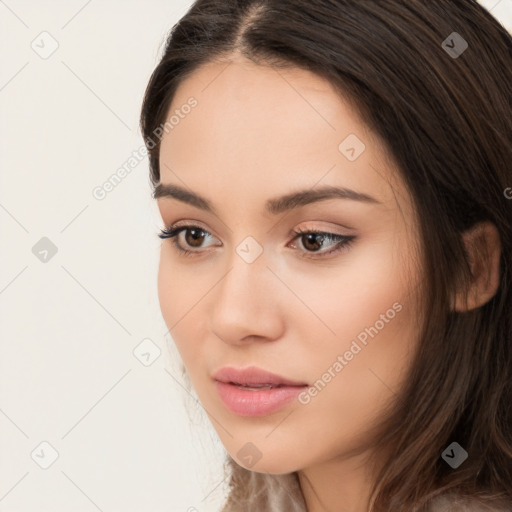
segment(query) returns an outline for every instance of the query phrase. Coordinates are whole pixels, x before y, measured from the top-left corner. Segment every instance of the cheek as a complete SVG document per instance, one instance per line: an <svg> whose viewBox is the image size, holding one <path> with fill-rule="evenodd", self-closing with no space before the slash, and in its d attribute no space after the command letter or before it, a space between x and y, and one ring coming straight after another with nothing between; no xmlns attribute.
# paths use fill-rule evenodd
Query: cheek
<svg viewBox="0 0 512 512"><path fill-rule="evenodd" d="M162 246L158 272L158 297L163 318L168 328L172 329L174 325L179 319L180 305L182 302L179 298L184 287L177 272L173 271L173 266L166 256L166 251L163 245Z"/></svg>
<svg viewBox="0 0 512 512"><path fill-rule="evenodd" d="M309 397L309 402L302 404L296 417L295 430L296 435L307 440L311 456L320 460L332 456L332 453L342 453L363 448L373 439L372 429L396 400L404 384L404 380L413 358L414 337L415 333L409 312L405 304L403 309L376 334L369 335L365 345L357 339L348 336L336 346L324 347L322 357L315 356L315 352L310 353L311 382L314 395ZM352 332L358 331L359 326L352 326ZM316 436L309 435L312 430L316 431ZM368 323L367 328L371 327L375 323Z"/></svg>
<svg viewBox="0 0 512 512"><path fill-rule="evenodd" d="M207 284L202 284L175 262L169 253L169 248L162 246L158 275L158 297L163 318L187 369L189 369L197 354L201 349L201 340L205 337L199 333L200 326L197 314L200 302L209 289Z"/></svg>
<svg viewBox="0 0 512 512"><path fill-rule="evenodd" d="M310 382L320 380L330 382L311 400L327 406L328 402L342 404L356 413L368 414L370 407L366 408L366 404L376 406L383 397L391 395L389 389L397 391L402 378L410 365L415 348L418 331L417 299L419 276L412 263L412 255L403 248L407 246L404 239L401 249L393 236L347 255L336 270L324 268L318 273L296 278L294 289L304 300L313 314L296 315L295 328L304 340L302 357L308 360ZM336 364L339 355L343 358L342 369ZM337 376L329 378L328 371Z"/></svg>
<svg viewBox="0 0 512 512"><path fill-rule="evenodd" d="M290 274L285 278L297 295L305 303L312 314L307 313L304 309L302 316L297 315L296 321L304 323L302 331L312 333L309 339L340 349L347 345L347 350L351 340L377 322L378 331L396 332L398 326L403 324L405 318L414 317L413 302L419 277L412 263L413 259L406 241L390 234L370 243L365 241L341 257L336 265L319 267L307 272ZM398 302L403 308L398 314L392 305ZM387 315L385 319L381 321L381 314ZM314 325L318 334L314 337ZM389 322L384 321L391 317Z"/></svg>

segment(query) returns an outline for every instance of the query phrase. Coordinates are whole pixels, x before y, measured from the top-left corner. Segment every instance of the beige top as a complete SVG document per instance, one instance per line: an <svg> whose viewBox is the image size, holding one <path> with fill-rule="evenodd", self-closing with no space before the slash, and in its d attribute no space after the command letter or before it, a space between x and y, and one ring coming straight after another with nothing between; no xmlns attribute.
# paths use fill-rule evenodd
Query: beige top
<svg viewBox="0 0 512 512"><path fill-rule="evenodd" d="M512 512L512 503L507 504L503 502L501 504L492 506L483 504L478 501L468 499L455 496L451 494L449 495L444 495L437 497L431 505L430 512Z"/></svg>

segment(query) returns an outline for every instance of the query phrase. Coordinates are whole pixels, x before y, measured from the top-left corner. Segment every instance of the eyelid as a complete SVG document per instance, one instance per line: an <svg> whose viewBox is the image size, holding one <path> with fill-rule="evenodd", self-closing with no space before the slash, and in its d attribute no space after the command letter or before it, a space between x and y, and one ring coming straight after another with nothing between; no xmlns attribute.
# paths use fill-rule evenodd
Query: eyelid
<svg viewBox="0 0 512 512"><path fill-rule="evenodd" d="M289 229L288 236L292 236L298 232L303 233L308 233L312 232L317 233L321 233L339 236L347 236L345 237L355 236L355 229L347 226L342 226L338 225L331 227L321 227L314 225L313 226L309 225L304 226L300 225L296 228ZM344 230L341 232L338 230Z"/></svg>
<svg viewBox="0 0 512 512"><path fill-rule="evenodd" d="M197 221L193 219L189 219L191 220L183 220L177 221L173 223L168 227L165 228L168 229L176 229L182 227L197 227L213 235L213 234L210 229L206 228L201 221Z"/></svg>

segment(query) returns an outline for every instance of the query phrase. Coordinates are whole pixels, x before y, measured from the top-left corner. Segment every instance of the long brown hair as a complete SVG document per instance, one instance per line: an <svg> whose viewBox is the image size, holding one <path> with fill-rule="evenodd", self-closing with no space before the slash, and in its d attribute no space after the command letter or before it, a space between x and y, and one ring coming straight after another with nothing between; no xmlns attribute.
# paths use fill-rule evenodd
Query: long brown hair
<svg viewBox="0 0 512 512"><path fill-rule="evenodd" d="M500 498L512 504L512 202L504 191L512 187L512 37L494 17L474 0L198 0L171 30L160 61L149 80L141 112L141 127L148 149L152 184L160 180L158 128L164 124L178 84L203 64L216 60L227 62L235 51L258 63L278 67L302 67L330 81L345 98L353 102L365 123L384 141L410 193L418 213L424 273L422 338L406 384L394 406L380 426L376 444L392 447L392 456L376 478L371 511L425 511L436 495L450 492L490 501ZM481 307L464 313L453 312L450 305L456 291L470 283L471 271L461 234L482 220L495 224L501 240L500 285L494 297ZM224 510L267 511L277 502L275 510L306 510L295 473L288 476L289 489L285 477L247 471L228 456L232 490ZM442 450L455 441L470 454L461 466L453 470L441 457Z"/></svg>

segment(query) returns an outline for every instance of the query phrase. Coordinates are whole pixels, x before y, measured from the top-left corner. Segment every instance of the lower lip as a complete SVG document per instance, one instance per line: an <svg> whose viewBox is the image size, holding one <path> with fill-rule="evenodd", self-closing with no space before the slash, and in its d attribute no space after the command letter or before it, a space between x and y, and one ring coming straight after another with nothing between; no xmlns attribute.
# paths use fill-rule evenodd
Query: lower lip
<svg viewBox="0 0 512 512"><path fill-rule="evenodd" d="M229 410L234 413L241 416L265 416L277 411L295 399L308 386L284 386L268 389L255 390L247 389L242 389L232 384L216 381L216 386L222 401Z"/></svg>

